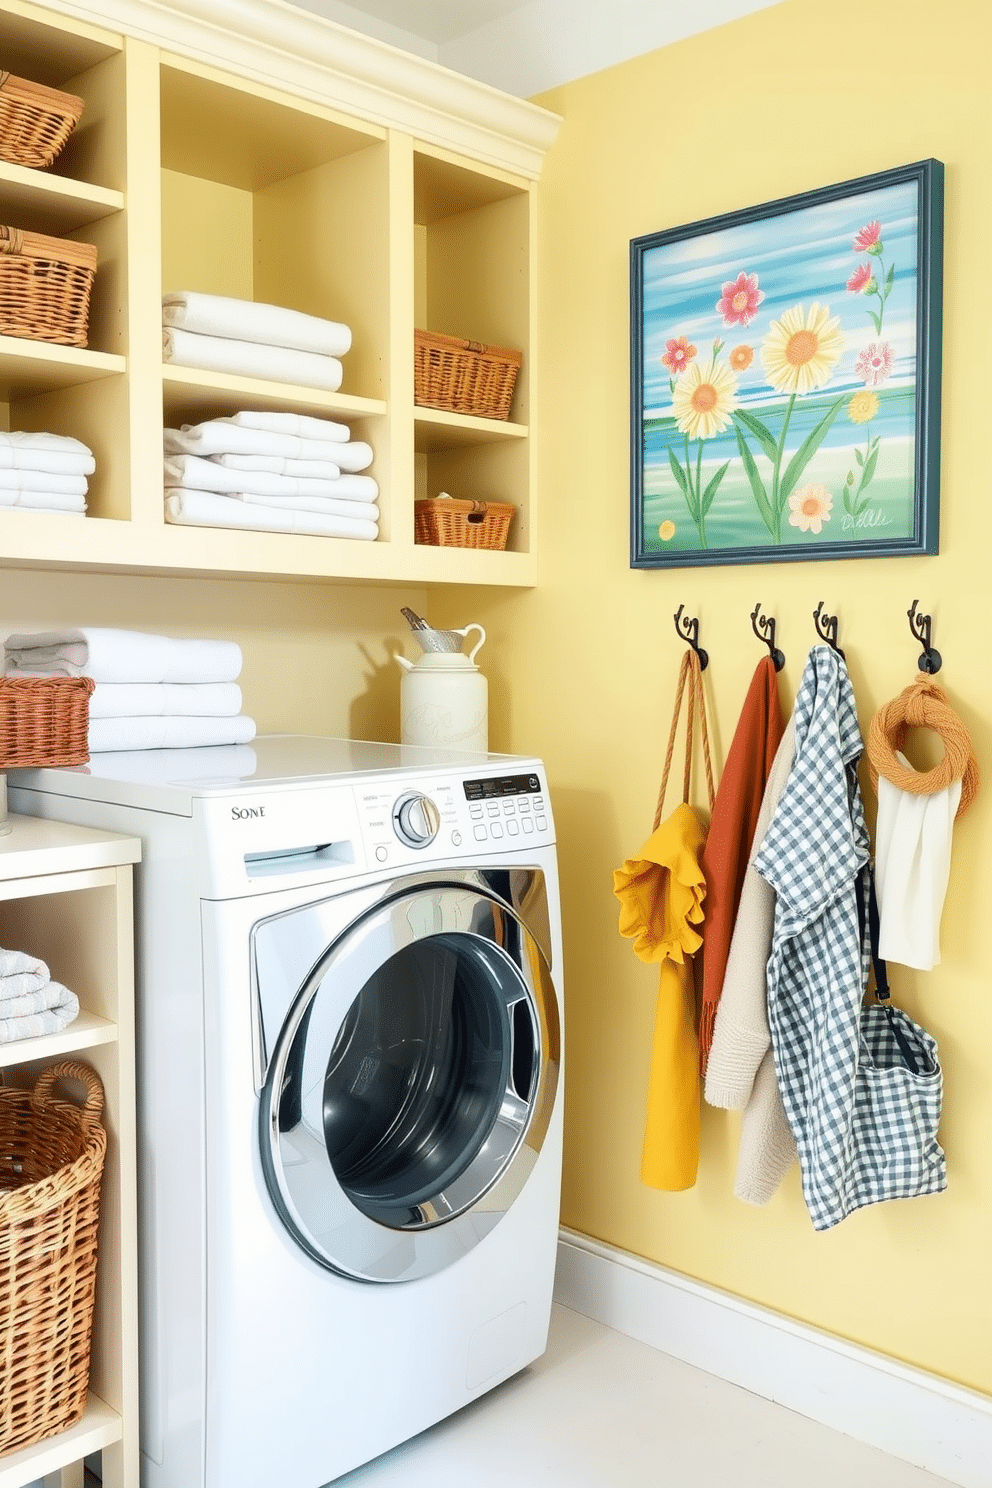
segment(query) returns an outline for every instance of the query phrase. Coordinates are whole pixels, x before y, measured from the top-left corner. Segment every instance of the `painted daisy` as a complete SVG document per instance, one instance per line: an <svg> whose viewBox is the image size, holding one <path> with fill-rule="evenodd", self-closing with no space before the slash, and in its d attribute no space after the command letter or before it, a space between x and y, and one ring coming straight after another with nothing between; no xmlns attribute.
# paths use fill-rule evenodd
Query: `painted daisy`
<svg viewBox="0 0 992 1488"><path fill-rule="evenodd" d="M894 354L889 343L872 341L864 348L856 360L855 371L867 387L877 387L887 380L892 371L894 363Z"/></svg>
<svg viewBox="0 0 992 1488"><path fill-rule="evenodd" d="M677 383L673 394L672 405L679 432L705 441L724 430L730 422L730 414L736 406L736 377L724 364L713 364L705 376L696 362Z"/></svg>
<svg viewBox="0 0 992 1488"><path fill-rule="evenodd" d="M863 390L854 394L848 404L848 417L854 424L862 424L870 422L877 414L879 406L879 401L877 396L873 391Z"/></svg>
<svg viewBox="0 0 992 1488"><path fill-rule="evenodd" d="M810 484L800 488L789 497L790 516L789 524L803 531L811 531L816 534L821 533L822 523L829 520L832 506L832 495L825 486Z"/></svg>
<svg viewBox="0 0 992 1488"><path fill-rule="evenodd" d="M828 381L843 352L845 344L838 317L831 317L829 309L814 302L805 314L801 305L783 312L780 320L773 321L761 348L761 360L768 380L777 391L790 394L804 394L822 386Z"/></svg>

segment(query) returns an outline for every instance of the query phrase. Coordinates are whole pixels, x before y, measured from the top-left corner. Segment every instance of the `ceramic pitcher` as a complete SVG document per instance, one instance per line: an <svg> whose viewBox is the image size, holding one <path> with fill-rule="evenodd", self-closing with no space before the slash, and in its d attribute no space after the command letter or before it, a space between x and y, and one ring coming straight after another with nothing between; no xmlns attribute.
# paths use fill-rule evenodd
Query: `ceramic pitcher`
<svg viewBox="0 0 992 1488"><path fill-rule="evenodd" d="M469 651L426 649L414 664L401 654L395 658L405 671L401 681L401 739L404 744L437 746L482 752L488 751L488 688L486 678L475 664L475 658L486 638L483 626L471 624L463 629L444 632L424 631L414 633L422 646L429 649L436 637L465 638L472 632L478 632L478 638ZM456 639L445 644L458 644Z"/></svg>

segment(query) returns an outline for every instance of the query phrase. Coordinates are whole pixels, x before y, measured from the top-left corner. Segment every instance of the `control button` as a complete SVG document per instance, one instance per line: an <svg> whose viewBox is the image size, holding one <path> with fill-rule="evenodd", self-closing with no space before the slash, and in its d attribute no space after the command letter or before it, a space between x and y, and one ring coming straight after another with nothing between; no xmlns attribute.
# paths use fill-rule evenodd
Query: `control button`
<svg viewBox="0 0 992 1488"><path fill-rule="evenodd" d="M483 825L477 825L474 829L474 836L476 840L481 842L487 840L488 834L486 827Z"/></svg>
<svg viewBox="0 0 992 1488"><path fill-rule="evenodd" d="M522 821L521 825L525 834L533 834L534 830L534 824L531 818L525 817Z"/></svg>
<svg viewBox="0 0 992 1488"><path fill-rule="evenodd" d="M473 804L469 809L471 819L481 820L483 816L483 811L482 806Z"/></svg>
<svg viewBox="0 0 992 1488"><path fill-rule="evenodd" d="M388 850L383 845L376 848L375 853L376 859L380 862L385 862L388 857Z"/></svg>
<svg viewBox="0 0 992 1488"><path fill-rule="evenodd" d="M512 800L508 800L503 803L503 809L504 815L515 815L516 811L516 805Z"/></svg>
<svg viewBox="0 0 992 1488"><path fill-rule="evenodd" d="M528 788L535 791L540 789L540 783L538 777L531 775L528 778Z"/></svg>
<svg viewBox="0 0 992 1488"><path fill-rule="evenodd" d="M518 822L515 820L511 820L507 822L507 831L510 836L517 836L520 832L520 828Z"/></svg>
<svg viewBox="0 0 992 1488"><path fill-rule="evenodd" d="M460 831L454 830L451 835L451 841L454 846L460 846L462 842L462 837Z"/></svg>
<svg viewBox="0 0 992 1488"><path fill-rule="evenodd" d="M490 817L495 817L499 815L500 808L498 803L489 803L487 806L487 812Z"/></svg>
<svg viewBox="0 0 992 1488"><path fill-rule="evenodd" d="M412 792L397 800L393 808L393 825L397 837L408 846L419 849L425 847L435 838L441 824L440 813L435 803L428 797L418 792Z"/></svg>
<svg viewBox="0 0 992 1488"><path fill-rule="evenodd" d="M542 816L538 816L536 819L536 826L538 831L545 831L548 827L548 822L546 817Z"/></svg>
<svg viewBox="0 0 992 1488"><path fill-rule="evenodd" d="M522 813L529 813L531 810L531 804L529 800L523 799L519 803L519 811Z"/></svg>
<svg viewBox="0 0 992 1488"><path fill-rule="evenodd" d="M503 826L498 822L494 822L491 826L490 830L493 838L502 838L504 834Z"/></svg>
<svg viewBox="0 0 992 1488"><path fill-rule="evenodd" d="M545 810L545 802L542 795L534 796L533 803L535 811L542 812Z"/></svg>

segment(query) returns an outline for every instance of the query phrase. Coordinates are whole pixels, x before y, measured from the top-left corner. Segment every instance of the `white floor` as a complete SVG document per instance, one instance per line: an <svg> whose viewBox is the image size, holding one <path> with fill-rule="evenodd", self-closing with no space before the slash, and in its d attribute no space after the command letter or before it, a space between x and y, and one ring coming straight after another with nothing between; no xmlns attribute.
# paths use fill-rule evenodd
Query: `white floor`
<svg viewBox="0 0 992 1488"><path fill-rule="evenodd" d="M528 1370L419 1437L335 1482L334 1488L570 1488L795 1488L946 1488L946 1481L852 1440L561 1307L555 1307L547 1354Z"/></svg>

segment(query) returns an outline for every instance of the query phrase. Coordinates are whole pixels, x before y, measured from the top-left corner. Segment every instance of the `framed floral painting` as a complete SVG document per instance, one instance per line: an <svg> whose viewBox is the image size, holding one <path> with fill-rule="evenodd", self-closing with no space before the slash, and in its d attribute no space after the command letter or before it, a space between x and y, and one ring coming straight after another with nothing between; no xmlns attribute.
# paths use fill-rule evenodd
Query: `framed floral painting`
<svg viewBox="0 0 992 1488"><path fill-rule="evenodd" d="M631 564L633 568L935 553L938 547L943 168L934 159L631 240Z"/></svg>

